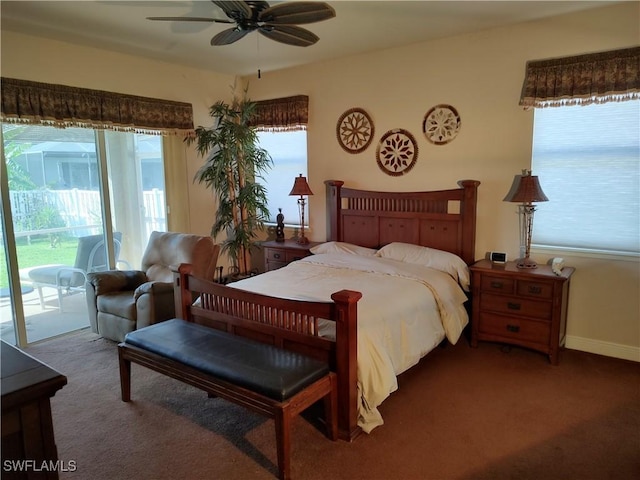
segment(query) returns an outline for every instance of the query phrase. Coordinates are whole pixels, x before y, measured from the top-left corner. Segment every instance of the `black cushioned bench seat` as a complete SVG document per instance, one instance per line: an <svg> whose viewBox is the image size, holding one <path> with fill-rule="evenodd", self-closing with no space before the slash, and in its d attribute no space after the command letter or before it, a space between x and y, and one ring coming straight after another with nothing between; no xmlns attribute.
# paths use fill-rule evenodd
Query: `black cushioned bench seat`
<svg viewBox="0 0 640 480"><path fill-rule="evenodd" d="M275 400L282 401L301 391L308 385L328 374L330 370L327 364L306 356L224 332L178 319L172 319L128 333L125 338L125 343L141 348L186 365L223 380L259 393Z"/></svg>
<svg viewBox="0 0 640 480"><path fill-rule="evenodd" d="M136 363L203 390L211 396L217 396L274 419L275 426L279 476L283 480L290 479L290 429L294 417L317 401L322 400L324 404L327 437L337 441L337 377L325 363L303 355L179 319L172 319L128 333L118 348L122 400L128 403L131 399L131 364Z"/></svg>

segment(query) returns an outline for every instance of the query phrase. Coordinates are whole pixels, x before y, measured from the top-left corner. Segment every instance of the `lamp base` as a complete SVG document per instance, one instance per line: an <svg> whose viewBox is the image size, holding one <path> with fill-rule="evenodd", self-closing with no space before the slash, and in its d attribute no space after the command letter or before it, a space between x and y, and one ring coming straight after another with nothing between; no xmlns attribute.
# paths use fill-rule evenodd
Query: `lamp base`
<svg viewBox="0 0 640 480"><path fill-rule="evenodd" d="M310 243L309 239L305 236L299 236L296 241L298 244L302 245L306 245Z"/></svg>
<svg viewBox="0 0 640 480"><path fill-rule="evenodd" d="M528 269L538 268L537 267L537 263L532 259L528 257L522 257L524 258L519 258L516 260L516 264L517 268Z"/></svg>

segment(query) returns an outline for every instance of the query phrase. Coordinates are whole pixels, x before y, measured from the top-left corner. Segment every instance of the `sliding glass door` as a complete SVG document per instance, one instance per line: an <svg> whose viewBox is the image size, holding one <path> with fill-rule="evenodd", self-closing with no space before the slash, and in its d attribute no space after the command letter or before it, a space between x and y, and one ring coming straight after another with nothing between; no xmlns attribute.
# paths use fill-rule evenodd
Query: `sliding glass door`
<svg viewBox="0 0 640 480"><path fill-rule="evenodd" d="M111 217L114 230L122 234L122 250L119 258L137 268L152 231L167 231L165 187L162 146L162 137L155 135L128 134L119 132L104 132L106 152L106 160Z"/></svg>
<svg viewBox="0 0 640 480"><path fill-rule="evenodd" d="M7 261L8 257L8 253L12 246L7 243L7 233L5 230L5 223L4 212L0 210L0 234L2 238L2 242L0 242L0 311L1 315L0 320L0 334L2 339L17 339L18 333L15 328L17 315L15 310L17 306L11 294L11 290L9 286L11 280ZM8 198L3 187L1 204L4 205ZM2 174L0 177L7 177L4 162L0 166L2 169ZM26 338L24 330L21 338ZM8 230L11 230L10 225Z"/></svg>
<svg viewBox="0 0 640 480"><path fill-rule="evenodd" d="M2 186L8 190L8 201L3 203L3 215L11 221L11 232L2 235L5 243L16 248L5 251L6 279L4 274L0 276L2 292L7 294L2 301L2 324L11 322L11 327L3 326L1 339L18 344L29 343L89 326L84 287L87 273L112 268L137 268L151 230L166 230L163 162L161 137L118 132L107 132L82 129L18 125L3 125L3 158L7 173ZM12 303L23 308L13 309L17 314L7 315ZM20 282L9 282L10 277L17 278ZM25 331L24 339L15 333Z"/></svg>

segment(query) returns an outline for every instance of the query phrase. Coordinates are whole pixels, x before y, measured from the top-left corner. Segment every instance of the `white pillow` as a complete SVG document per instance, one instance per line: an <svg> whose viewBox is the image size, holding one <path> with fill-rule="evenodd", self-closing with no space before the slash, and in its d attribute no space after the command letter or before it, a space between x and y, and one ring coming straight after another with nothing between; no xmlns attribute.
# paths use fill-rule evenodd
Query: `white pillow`
<svg viewBox="0 0 640 480"><path fill-rule="evenodd" d="M397 242L393 242L383 247L377 251L376 256L383 258L387 258L407 263L422 265L431 268L447 273L462 286L465 291L469 291L470 281L470 276L467 264L458 256L449 252L411 244Z"/></svg>
<svg viewBox="0 0 640 480"><path fill-rule="evenodd" d="M315 246L310 249L311 253L315 254L332 253L346 253L367 256L372 256L376 254L376 250L344 242L339 242L331 241Z"/></svg>

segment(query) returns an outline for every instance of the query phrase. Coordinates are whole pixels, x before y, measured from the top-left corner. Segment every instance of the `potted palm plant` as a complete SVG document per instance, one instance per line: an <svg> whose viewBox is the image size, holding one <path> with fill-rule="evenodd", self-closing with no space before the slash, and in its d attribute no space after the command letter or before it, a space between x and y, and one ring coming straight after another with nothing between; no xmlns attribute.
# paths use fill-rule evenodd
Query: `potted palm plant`
<svg viewBox="0 0 640 480"><path fill-rule="evenodd" d="M195 138L190 138L190 143L197 142L197 152L206 160L196 174L195 179L212 190L217 197L218 206L211 234L215 237L224 231L227 236L221 245L221 250L229 256L237 273L244 275L251 271L250 254L259 230L264 229L264 224L269 215L266 191L265 187L256 181L271 168L272 160L268 152L260 147L256 130L249 123L255 114L256 104L247 99L246 92L241 100L235 96L230 104L220 101L211 106L209 113L214 120L214 126L207 128L200 126L195 130Z"/></svg>

